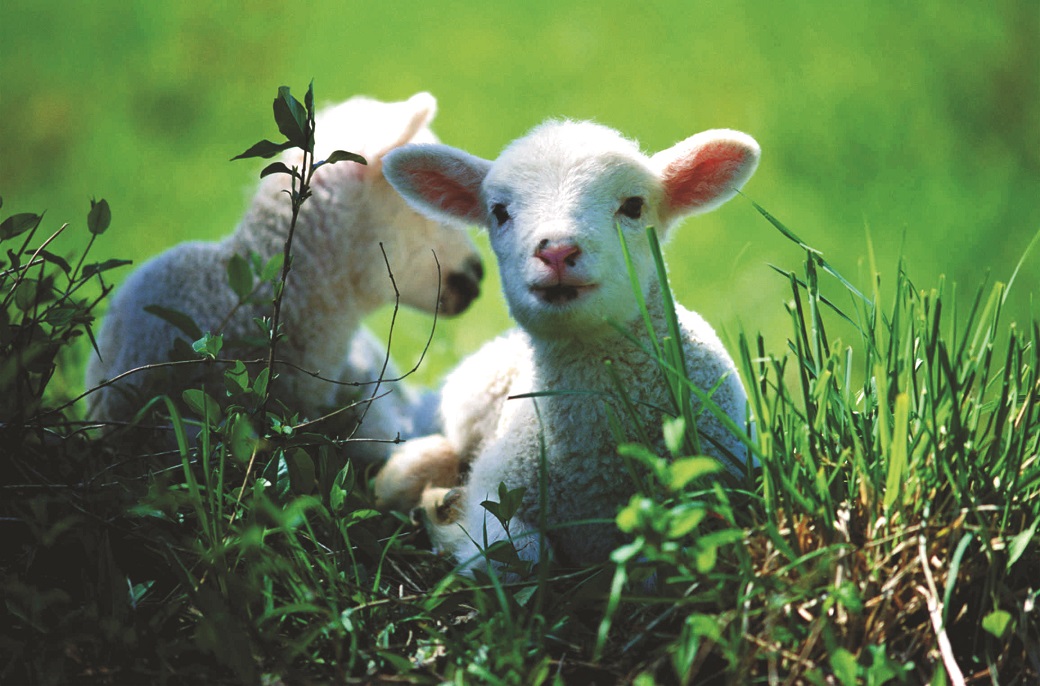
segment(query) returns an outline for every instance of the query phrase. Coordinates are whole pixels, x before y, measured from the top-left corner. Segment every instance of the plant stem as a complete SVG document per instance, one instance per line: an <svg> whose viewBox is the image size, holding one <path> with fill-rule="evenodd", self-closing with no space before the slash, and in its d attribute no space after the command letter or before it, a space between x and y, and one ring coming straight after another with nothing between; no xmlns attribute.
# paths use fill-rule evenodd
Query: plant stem
<svg viewBox="0 0 1040 686"><path fill-rule="evenodd" d="M291 248L300 210L303 203L309 195L310 182L314 172L313 142L314 128L313 114L308 112L307 143L303 150L303 160L298 178L294 173L291 177L291 190L292 214L284 247L282 268L279 287L276 291L273 304L270 345L267 365L269 382L260 410L261 417L266 417L266 412L271 393L271 385L275 380L274 369L279 332L282 302L291 265ZM297 178L301 184L297 190Z"/></svg>

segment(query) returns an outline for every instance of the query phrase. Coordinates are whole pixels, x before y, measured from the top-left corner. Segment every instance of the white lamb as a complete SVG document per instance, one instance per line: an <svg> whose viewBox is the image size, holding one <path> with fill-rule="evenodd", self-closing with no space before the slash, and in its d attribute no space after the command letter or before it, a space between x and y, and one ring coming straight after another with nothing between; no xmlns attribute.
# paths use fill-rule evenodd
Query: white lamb
<svg viewBox="0 0 1040 686"><path fill-rule="evenodd" d="M635 491L610 430L604 394L615 394L603 362L608 359L642 415L644 427L660 440L662 417L657 409L669 405L658 367L647 354L609 323L614 321L649 348L648 339L624 261L617 228L624 232L658 338L667 335L664 307L644 228L654 226L663 236L680 217L713 209L732 197L755 171L761 150L751 137L732 130L707 130L649 158L614 130L588 122L554 121L542 125L509 146L494 163L443 145L410 145L394 151L385 159L385 177L418 209L435 219L486 226L499 264L504 291L511 313L520 327L485 345L448 377L441 394L442 434L410 441L396 451L376 479L376 496L381 507L407 510L422 505L435 547L472 566L482 549L509 535L526 561L540 557L536 531L543 516L548 540L556 557L575 563L603 561L621 540L613 524L567 525L580 520L612 519ZM689 379L706 392L715 388L713 399L738 426L746 426L746 395L732 361L712 328L698 315L677 306ZM703 412L698 423L703 451L746 461L746 448L710 412ZM507 533L480 503L498 500L499 485L527 490ZM546 512L540 512L539 463L543 445L548 470ZM540 391L578 391L524 399L510 397Z"/></svg>
<svg viewBox="0 0 1040 686"><path fill-rule="evenodd" d="M429 127L437 106L434 97L421 92L404 102L387 103L359 96L317 114L315 152L319 161L337 148L359 153L367 159L368 166L347 162L323 166L313 176L312 195L303 205L294 237L292 268L285 289L281 315L287 337L279 344L278 357L306 370L339 381L370 382L378 378L384 359L385 349L360 323L365 316L396 298L386 264L392 269L402 303L431 312L438 308L438 260L440 267L440 314L453 315L462 312L478 294L483 271L477 250L465 231L433 221L415 212L382 177L386 153L408 143L437 143ZM227 281L226 268L231 256L257 253L264 262L283 251L291 214L286 174L264 177L248 211L234 233L218 243L194 242L181 244L140 266L116 293L98 337L100 356L91 358L85 379L88 388L142 365L164 361L179 331L167 321L143 309L155 305L188 313L202 330L223 333L227 341L262 335L252 319L270 314L270 304L235 308L237 298ZM224 367L214 367L203 377L180 368L133 374L93 395L88 415L99 421L128 421L147 398L163 392L178 397L182 389L203 382L215 396L222 391ZM272 388L277 399L311 420L362 397L357 387L332 384L282 364ZM358 436L385 438L411 434L419 402L413 393L399 386L389 395L373 402ZM385 458L386 447L370 443L355 445L367 459ZM285 153L286 165L300 164L299 150ZM350 418L338 425L344 433L354 428Z"/></svg>

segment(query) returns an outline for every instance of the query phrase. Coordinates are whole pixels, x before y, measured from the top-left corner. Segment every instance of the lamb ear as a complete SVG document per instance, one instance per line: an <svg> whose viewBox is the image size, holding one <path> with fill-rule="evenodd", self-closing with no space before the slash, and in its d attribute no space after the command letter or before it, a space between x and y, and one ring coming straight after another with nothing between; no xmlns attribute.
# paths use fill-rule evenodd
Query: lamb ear
<svg viewBox="0 0 1040 686"><path fill-rule="evenodd" d="M746 134L737 131L720 129L701 132L653 156L651 160L661 179L665 194L661 215L663 222L668 223L684 215L700 213L714 209L732 198L755 171L760 157L760 148L756 141Z"/></svg>
<svg viewBox="0 0 1040 686"><path fill-rule="evenodd" d="M419 145L404 145L389 152L383 159L383 174L392 186L419 212L439 221L460 225L486 225L486 212L481 199L481 185L491 166L491 162L446 145L429 144Z"/></svg>
<svg viewBox="0 0 1040 686"><path fill-rule="evenodd" d="M397 105L402 114L400 121L402 127L398 136L376 152L368 160L370 168L378 169L384 156L390 151L408 143L415 137L418 132L432 121L436 113L437 107L436 99L431 93L421 92L414 95L407 100Z"/></svg>

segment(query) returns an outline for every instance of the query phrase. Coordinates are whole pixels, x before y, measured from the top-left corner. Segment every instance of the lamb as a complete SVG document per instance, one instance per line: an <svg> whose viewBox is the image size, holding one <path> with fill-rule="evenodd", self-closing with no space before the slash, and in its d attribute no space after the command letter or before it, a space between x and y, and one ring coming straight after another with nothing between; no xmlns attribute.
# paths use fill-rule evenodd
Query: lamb
<svg viewBox="0 0 1040 686"><path fill-rule="evenodd" d="M279 345L278 357L302 369L341 381L366 382L378 379L386 350L360 322L367 314L396 299L387 268L389 262L403 304L448 316L463 312L478 294L483 267L476 248L466 232L417 214L382 177L385 154L407 143L437 143L429 125L437 109L434 97L422 92L403 102L386 103L360 96L317 113L315 155L318 160L339 148L365 156L368 166L347 162L321 167L313 176L312 196L303 204L293 241L293 264L284 292L281 316L287 336ZM231 256L257 253L263 262L283 251L291 214L286 174L264 177L242 221L232 235L217 243L188 242L164 252L138 268L115 295L97 339L100 355L90 359L85 380L89 389L128 370L165 360L178 331L168 321L143 310L152 304L191 315L201 330L223 333L227 341L259 336L253 318L270 315L270 305L258 304L235 309L237 297L227 282L226 268ZM204 382L209 389L223 389L222 368L214 367L202 376L185 374L182 367L133 374L93 394L87 415L100 422L128 421L148 398L163 392L178 398L181 390ZM359 399L358 387L332 384L282 364L273 388L277 400L311 420ZM412 391L398 387L388 396L375 399L357 436L391 438L420 430L423 401ZM363 460L384 460L387 449L381 444L354 443ZM300 164L299 150L284 153L286 165ZM353 416L339 424L344 432L354 429Z"/></svg>
<svg viewBox="0 0 1040 686"><path fill-rule="evenodd" d="M583 564L603 561L622 540L612 523L569 525L579 520L612 520L634 491L610 428L604 395L615 395L603 363L608 359L638 406L643 425L661 440L662 415L652 408L669 406L658 365L610 322L641 342L648 338L623 257L618 232L625 234L657 337L667 336L664 306L644 228L653 225L664 238L680 217L710 210L730 199L755 171L761 150L749 135L729 130L704 131L648 158L615 130L589 122L549 121L508 146L493 163L444 145L406 145L385 158L386 179L418 210L437 220L485 226L499 265L505 298L519 327L486 344L447 377L440 396L443 432L404 443L376 477L375 492L379 507L423 513L435 547L472 570L483 549L508 536L525 562L540 559L539 533L544 533L550 554L565 562ZM677 305L688 376L739 426L747 426L747 398L733 362L715 332L700 316ZM704 411L698 422L702 451L747 462L745 445L712 414ZM480 503L498 500L499 486L525 489L517 514L503 527ZM541 502L538 470L544 445L547 492ZM578 391L524 398L514 397L540 391Z"/></svg>

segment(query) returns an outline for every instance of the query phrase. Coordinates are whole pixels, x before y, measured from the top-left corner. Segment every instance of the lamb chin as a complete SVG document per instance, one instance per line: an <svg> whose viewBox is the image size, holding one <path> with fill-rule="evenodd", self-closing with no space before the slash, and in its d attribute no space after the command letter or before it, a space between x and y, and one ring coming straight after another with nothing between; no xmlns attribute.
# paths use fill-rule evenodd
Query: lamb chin
<svg viewBox="0 0 1040 686"><path fill-rule="evenodd" d="M566 306L576 301L587 293L595 289L595 286L554 285L554 286L533 288L532 291L541 302L555 306Z"/></svg>

